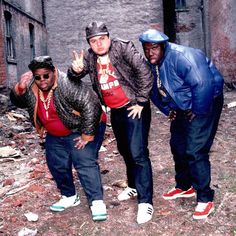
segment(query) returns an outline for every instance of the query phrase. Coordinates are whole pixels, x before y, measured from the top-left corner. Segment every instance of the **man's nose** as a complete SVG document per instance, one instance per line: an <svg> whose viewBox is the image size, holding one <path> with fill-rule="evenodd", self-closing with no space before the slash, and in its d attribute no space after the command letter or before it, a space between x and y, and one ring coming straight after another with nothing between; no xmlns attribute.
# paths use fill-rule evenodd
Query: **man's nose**
<svg viewBox="0 0 236 236"><path fill-rule="evenodd" d="M98 47L102 45L102 43L99 39L97 42L97 45Z"/></svg>
<svg viewBox="0 0 236 236"><path fill-rule="evenodd" d="M154 55L154 52L151 48L149 51L149 55L152 56Z"/></svg>

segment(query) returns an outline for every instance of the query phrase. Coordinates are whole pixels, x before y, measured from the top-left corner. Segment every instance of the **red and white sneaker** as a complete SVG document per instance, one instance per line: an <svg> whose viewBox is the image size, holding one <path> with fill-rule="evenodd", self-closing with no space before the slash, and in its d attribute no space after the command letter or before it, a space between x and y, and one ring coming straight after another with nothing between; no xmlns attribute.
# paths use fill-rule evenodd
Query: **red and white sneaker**
<svg viewBox="0 0 236 236"><path fill-rule="evenodd" d="M189 189L185 191L178 188L174 188L172 189L168 192L163 194L163 198L166 200L170 200L178 198L188 198L192 197L196 195L194 188L190 187L192 188L189 188Z"/></svg>
<svg viewBox="0 0 236 236"><path fill-rule="evenodd" d="M193 218L196 219L206 219L208 216L209 215L214 211L214 204L215 203L211 202L206 203L198 202L197 207L196 205L195 212L193 214Z"/></svg>

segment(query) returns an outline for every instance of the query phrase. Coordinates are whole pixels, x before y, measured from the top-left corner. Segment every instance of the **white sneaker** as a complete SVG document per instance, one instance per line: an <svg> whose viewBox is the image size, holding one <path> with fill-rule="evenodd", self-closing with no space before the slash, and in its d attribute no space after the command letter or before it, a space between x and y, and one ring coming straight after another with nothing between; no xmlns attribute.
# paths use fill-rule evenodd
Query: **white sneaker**
<svg viewBox="0 0 236 236"><path fill-rule="evenodd" d="M63 196L62 197L59 201L55 203L51 206L50 207L51 210L54 211L60 212L65 210L67 208L79 205L80 203L80 199L78 195L77 194L69 197Z"/></svg>
<svg viewBox="0 0 236 236"><path fill-rule="evenodd" d="M92 214L92 219L95 221L102 221L107 219L107 215L106 206L103 201L104 200L95 200L93 201L92 202L92 206L90 207Z"/></svg>
<svg viewBox="0 0 236 236"><path fill-rule="evenodd" d="M141 203L139 204L138 205L138 210L137 219L137 223L140 224L145 223L151 220L152 218L152 217L154 210L152 205L148 203Z"/></svg>
<svg viewBox="0 0 236 236"><path fill-rule="evenodd" d="M137 192L136 189L128 187L126 187L118 196L118 200L121 201L127 200L133 198L137 196Z"/></svg>

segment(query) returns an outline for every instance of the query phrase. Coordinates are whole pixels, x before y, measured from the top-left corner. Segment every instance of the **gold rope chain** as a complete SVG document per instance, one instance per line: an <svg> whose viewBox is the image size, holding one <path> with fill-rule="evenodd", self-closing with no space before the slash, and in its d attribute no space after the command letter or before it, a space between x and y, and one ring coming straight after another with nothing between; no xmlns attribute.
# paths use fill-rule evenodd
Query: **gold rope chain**
<svg viewBox="0 0 236 236"><path fill-rule="evenodd" d="M161 95L164 97L168 96L167 95L164 91L165 90L161 89L162 84L160 78L159 73L158 66L156 66L157 81L157 87L158 91L160 94Z"/></svg>
<svg viewBox="0 0 236 236"><path fill-rule="evenodd" d="M46 112L46 116L48 120L49 115L48 117L48 110L50 106L51 99L53 92L53 90L51 89L48 94L46 98L47 99L45 99L42 91L40 89L39 92L39 96L41 101L43 102L43 106Z"/></svg>

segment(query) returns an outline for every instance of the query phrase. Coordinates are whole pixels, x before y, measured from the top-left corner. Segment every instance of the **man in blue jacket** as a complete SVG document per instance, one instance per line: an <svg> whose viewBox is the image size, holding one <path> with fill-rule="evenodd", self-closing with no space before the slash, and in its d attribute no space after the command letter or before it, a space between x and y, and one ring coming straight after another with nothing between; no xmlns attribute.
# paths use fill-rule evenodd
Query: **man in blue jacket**
<svg viewBox="0 0 236 236"><path fill-rule="evenodd" d="M193 219L205 219L214 209L214 205L213 201L214 193L210 186L211 176L209 153L211 147L216 133L223 104L223 87L224 81L220 73L215 66L204 54L201 50L170 43L168 42L169 38L165 34L154 29L149 29L139 36L139 40L141 41L145 55L149 62L155 78L151 95L151 100L162 112L168 116L171 122L170 129L171 134L170 145L175 165L176 176L175 174L176 187L163 194L163 198L167 200L191 197L195 196L195 190L197 197L197 205L193 215Z"/></svg>

